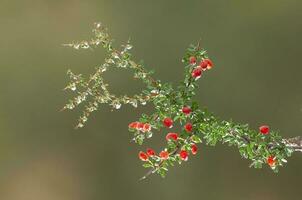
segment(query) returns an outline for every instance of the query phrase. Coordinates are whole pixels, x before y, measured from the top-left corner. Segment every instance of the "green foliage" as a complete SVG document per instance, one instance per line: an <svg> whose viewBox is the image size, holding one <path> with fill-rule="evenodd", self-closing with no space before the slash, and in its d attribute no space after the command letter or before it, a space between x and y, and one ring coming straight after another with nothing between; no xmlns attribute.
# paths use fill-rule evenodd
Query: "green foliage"
<svg viewBox="0 0 302 200"><path fill-rule="evenodd" d="M177 163L181 164L184 161L179 154L180 150L192 151L192 146L203 141L208 145L214 146L219 142L238 148L240 154L243 158L251 160L251 167L261 168L263 164L267 164L268 158L273 156L274 162L269 165L275 172L285 163L287 159L295 150L285 142L276 131L272 131L267 135L260 134L259 131L252 130L247 125L243 125L228 121L221 120L210 113L205 109L199 108L198 103L193 100L195 93L197 87L198 89L197 79L191 76L193 71L197 65L190 63L190 58L195 57L199 62L208 58L207 52L198 45L190 45L183 58L185 75L181 83L177 88L173 88L171 84L163 84L158 80L153 79L151 72L146 70L144 66L133 61L130 51L132 47L129 42L122 46L120 50L115 49L107 31L102 25L97 23L93 31L95 37L91 40L66 45L78 49L83 49L96 48L100 46L104 48L108 55L104 62L101 66L96 68L96 72L87 79L80 75L76 75L69 71L68 72L71 81L66 88L77 94L76 97L70 101L65 105L64 109L73 109L83 103L84 107L83 115L80 118L77 127L83 127L90 114L98 109L100 104L107 104L118 110L124 104L129 104L136 108L139 104L153 103L154 107L154 113L150 115L142 114L139 123L144 124L150 124L152 130L145 131L131 127L128 129L133 135L133 140L140 145L144 143L146 139L150 139L155 131L163 131L164 127L162 122L166 117L173 118L174 124L178 123L182 127L189 122L192 124L193 128L192 132L188 132L183 128L179 132L177 140L168 140L167 145L163 150L169 152L169 157L165 160L159 155L152 155L144 162L143 167L151 169L143 178L155 172L164 177L169 167ZM135 78L141 80L147 87L139 94L130 97L126 95L117 97L108 90L108 84L105 83L102 76L104 72L112 67L123 68L132 70ZM191 107L192 113L186 114L181 110L185 106Z"/></svg>

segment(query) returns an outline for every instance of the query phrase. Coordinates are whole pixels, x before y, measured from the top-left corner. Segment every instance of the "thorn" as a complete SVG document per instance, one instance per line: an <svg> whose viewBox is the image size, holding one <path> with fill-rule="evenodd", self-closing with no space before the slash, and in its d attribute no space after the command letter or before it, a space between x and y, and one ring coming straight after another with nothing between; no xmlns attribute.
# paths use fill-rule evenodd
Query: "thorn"
<svg viewBox="0 0 302 200"><path fill-rule="evenodd" d="M72 47L74 45L70 44L62 44L62 46L67 47Z"/></svg>
<svg viewBox="0 0 302 200"><path fill-rule="evenodd" d="M199 38L197 45L197 50L200 50L201 46L201 38Z"/></svg>
<svg viewBox="0 0 302 200"><path fill-rule="evenodd" d="M156 169L152 169L148 171L144 176L139 179L139 181L141 181L145 179L149 176L155 172L156 172Z"/></svg>
<svg viewBox="0 0 302 200"><path fill-rule="evenodd" d="M64 107L58 111L61 112L67 109Z"/></svg>

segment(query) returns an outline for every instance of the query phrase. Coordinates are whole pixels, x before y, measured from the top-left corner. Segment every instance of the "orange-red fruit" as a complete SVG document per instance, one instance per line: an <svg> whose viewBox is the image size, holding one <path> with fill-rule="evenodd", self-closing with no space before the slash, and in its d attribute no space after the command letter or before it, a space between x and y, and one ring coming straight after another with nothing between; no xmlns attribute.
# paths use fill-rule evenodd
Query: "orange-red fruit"
<svg viewBox="0 0 302 200"><path fill-rule="evenodd" d="M198 68L195 68L192 72L191 74L193 78L197 79L196 80L200 78L202 74L202 69Z"/></svg>
<svg viewBox="0 0 302 200"><path fill-rule="evenodd" d="M142 130L143 130L145 124L144 123L140 123L140 121L137 126L137 129Z"/></svg>
<svg viewBox="0 0 302 200"><path fill-rule="evenodd" d="M147 155L150 156L154 156L155 155L155 151L153 149L149 148L147 150Z"/></svg>
<svg viewBox="0 0 302 200"><path fill-rule="evenodd" d="M189 155L187 151L185 150L181 150L179 154L180 158L185 161L189 160L188 159L188 155Z"/></svg>
<svg viewBox="0 0 302 200"><path fill-rule="evenodd" d="M150 132L151 130L151 125L147 123L143 125L143 132Z"/></svg>
<svg viewBox="0 0 302 200"><path fill-rule="evenodd" d="M189 61L191 65L195 65L197 60L196 61L196 57L195 56L191 56L189 60Z"/></svg>
<svg viewBox="0 0 302 200"><path fill-rule="evenodd" d="M199 66L203 69L206 69L207 67L207 62L204 60L201 61Z"/></svg>
<svg viewBox="0 0 302 200"><path fill-rule="evenodd" d="M176 141L178 138L178 134L176 133L168 133L166 136L166 140L172 140Z"/></svg>
<svg viewBox="0 0 302 200"><path fill-rule="evenodd" d="M166 151L162 151L162 153L161 151L159 155L161 159L165 160L169 158L169 153Z"/></svg>
<svg viewBox="0 0 302 200"><path fill-rule="evenodd" d="M170 118L165 118L163 121L164 126L166 126L168 128L172 128L173 124L173 120Z"/></svg>
<svg viewBox="0 0 302 200"><path fill-rule="evenodd" d="M131 123L127 126L131 129L137 129L138 127L139 122L133 122Z"/></svg>
<svg viewBox="0 0 302 200"><path fill-rule="evenodd" d="M185 105L182 109L182 112L187 115L189 115L192 111L192 109L190 107L186 106Z"/></svg>
<svg viewBox="0 0 302 200"><path fill-rule="evenodd" d="M269 156L267 159L267 163L270 167L274 167L276 164L276 158L273 156Z"/></svg>
<svg viewBox="0 0 302 200"><path fill-rule="evenodd" d="M151 131L151 125L147 123L135 122L133 122L128 125L129 129L135 129L139 130L143 132L147 132Z"/></svg>
<svg viewBox="0 0 302 200"><path fill-rule="evenodd" d="M205 59L208 65L207 64L207 69L211 69L213 66L213 62L209 59Z"/></svg>
<svg viewBox="0 0 302 200"><path fill-rule="evenodd" d="M261 126L259 128L260 133L264 135L265 135L269 134L270 130L269 126L265 125Z"/></svg>
<svg viewBox="0 0 302 200"><path fill-rule="evenodd" d="M194 156L195 154L196 156L197 152L198 149L196 144L192 144L191 147L191 151Z"/></svg>
<svg viewBox="0 0 302 200"><path fill-rule="evenodd" d="M140 150L138 157L139 155L139 159L141 159L143 161L147 161L148 159L148 155L145 153L141 151Z"/></svg>
<svg viewBox="0 0 302 200"><path fill-rule="evenodd" d="M184 127L187 133L188 132L192 132L193 127L191 123L187 123Z"/></svg>
<svg viewBox="0 0 302 200"><path fill-rule="evenodd" d="M211 69L213 66L213 62L209 59L205 59L200 62L200 66L203 70L207 69Z"/></svg>

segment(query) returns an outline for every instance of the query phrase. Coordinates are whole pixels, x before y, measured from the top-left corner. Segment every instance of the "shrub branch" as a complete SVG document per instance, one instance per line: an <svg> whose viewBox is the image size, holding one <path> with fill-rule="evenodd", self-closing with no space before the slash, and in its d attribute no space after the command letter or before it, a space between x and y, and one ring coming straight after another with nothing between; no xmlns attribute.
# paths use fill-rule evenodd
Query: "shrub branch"
<svg viewBox="0 0 302 200"><path fill-rule="evenodd" d="M145 105L148 103L152 103L154 107L154 113L150 114L144 114L136 121L129 124L129 129L135 142L142 145L146 139L150 139L155 132L166 132L167 145L158 153L149 147L146 151L139 152L139 158L144 162L143 166L151 169L140 179L146 179L150 174L156 173L165 176L169 166L174 166L175 163L182 163L188 160L189 155L195 155L197 152L197 144L204 142L208 145L215 146L217 142L224 143L238 148L239 152L242 157L251 161L250 167L261 168L265 163L275 172L287 162L287 158L291 156L293 152L302 152L302 136L287 139L283 139L277 131L272 130L266 125L259 127L259 130L250 129L247 124L239 124L232 121L221 120L205 109L207 108L200 108L198 104L194 99L198 86L197 81L213 67L213 63L209 58L206 51L201 46L199 41L197 45L190 45L186 51L182 61L185 65L184 70L184 78L178 86L173 88L171 84L163 83L153 77L153 72L146 69L143 63L134 61L130 52L132 46L129 41L119 49L113 48L113 41L108 33L107 29L97 22L93 30L94 37L89 41L75 42L65 45L73 48L77 50L82 49L93 49L101 46L106 52L107 56L104 63L96 68L95 73L86 78L81 74L77 75L69 70L68 75L70 78L70 82L65 89L75 93L75 97L66 104L63 109L71 110L79 106L83 105L83 113L78 122L77 128L83 127L92 112L98 110L100 104L106 104L115 109L120 109L122 105L127 104L131 105L136 108L139 105ZM138 94L132 96L124 95L119 96L111 93L103 78L103 73L114 67L133 71L133 77L143 82L146 87ZM174 133L170 130L173 126L179 128Z"/></svg>

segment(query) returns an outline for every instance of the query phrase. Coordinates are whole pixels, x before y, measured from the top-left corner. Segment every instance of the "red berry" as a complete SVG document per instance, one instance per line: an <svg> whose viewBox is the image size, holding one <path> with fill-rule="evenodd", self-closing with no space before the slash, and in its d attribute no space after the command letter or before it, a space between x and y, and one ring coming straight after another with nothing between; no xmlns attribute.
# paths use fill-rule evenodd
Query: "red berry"
<svg viewBox="0 0 302 200"><path fill-rule="evenodd" d="M267 159L267 163L270 167L274 167L276 164L276 158L273 156L269 156Z"/></svg>
<svg viewBox="0 0 302 200"><path fill-rule="evenodd" d="M143 132L150 132L151 130L151 125L147 123L145 124L144 124L143 128Z"/></svg>
<svg viewBox="0 0 302 200"><path fill-rule="evenodd" d="M154 156L155 155L155 151L153 149L149 148L147 150L147 155L150 156Z"/></svg>
<svg viewBox="0 0 302 200"><path fill-rule="evenodd" d="M270 130L269 126L265 125L259 127L259 131L264 135L265 135L269 134Z"/></svg>
<svg viewBox="0 0 302 200"><path fill-rule="evenodd" d="M192 56L191 56L189 60L189 61L191 65L195 65L196 63L196 57Z"/></svg>
<svg viewBox="0 0 302 200"><path fill-rule="evenodd" d="M173 124L173 120L170 118L165 118L163 121L164 126L166 126L168 128L172 128Z"/></svg>
<svg viewBox="0 0 302 200"><path fill-rule="evenodd" d="M180 158L185 161L189 160L188 159L188 152L184 150L181 150L179 154Z"/></svg>
<svg viewBox="0 0 302 200"><path fill-rule="evenodd" d="M141 159L143 161L147 161L148 159L148 155L145 153L141 151L140 150L138 157L139 155L139 159Z"/></svg>
<svg viewBox="0 0 302 200"><path fill-rule="evenodd" d="M200 66L203 70L210 69L213 67L213 62L209 59L205 59L200 62Z"/></svg>
<svg viewBox="0 0 302 200"><path fill-rule="evenodd" d="M176 141L178 138L178 134L176 133L168 133L166 136L166 140L172 140Z"/></svg>
<svg viewBox="0 0 302 200"><path fill-rule="evenodd" d="M195 154L196 156L197 152L198 149L196 144L192 144L191 147L191 151L194 156Z"/></svg>
<svg viewBox="0 0 302 200"><path fill-rule="evenodd" d="M142 130L143 130L143 128L145 124L143 123L138 122L137 129Z"/></svg>
<svg viewBox="0 0 302 200"><path fill-rule="evenodd" d="M209 59L205 59L208 65L207 64L207 69L211 69L213 66L213 62Z"/></svg>
<svg viewBox="0 0 302 200"><path fill-rule="evenodd" d="M185 105L182 109L182 112L187 115L189 115L192 111L190 107L186 106Z"/></svg>
<svg viewBox="0 0 302 200"><path fill-rule="evenodd" d="M129 129L137 129L138 127L139 122L133 122L128 125Z"/></svg>
<svg viewBox="0 0 302 200"><path fill-rule="evenodd" d="M193 127L191 123L187 123L184 127L187 132L192 132Z"/></svg>
<svg viewBox="0 0 302 200"><path fill-rule="evenodd" d="M162 153L161 151L159 155L161 159L165 160L169 158L169 153L166 151L162 151Z"/></svg>
<svg viewBox="0 0 302 200"><path fill-rule="evenodd" d="M195 68L192 72L191 74L193 78L197 79L196 80L200 78L202 74L202 70L199 68Z"/></svg>
<svg viewBox="0 0 302 200"><path fill-rule="evenodd" d="M208 64L205 60L202 60L200 63L200 67L205 70L207 68Z"/></svg>

